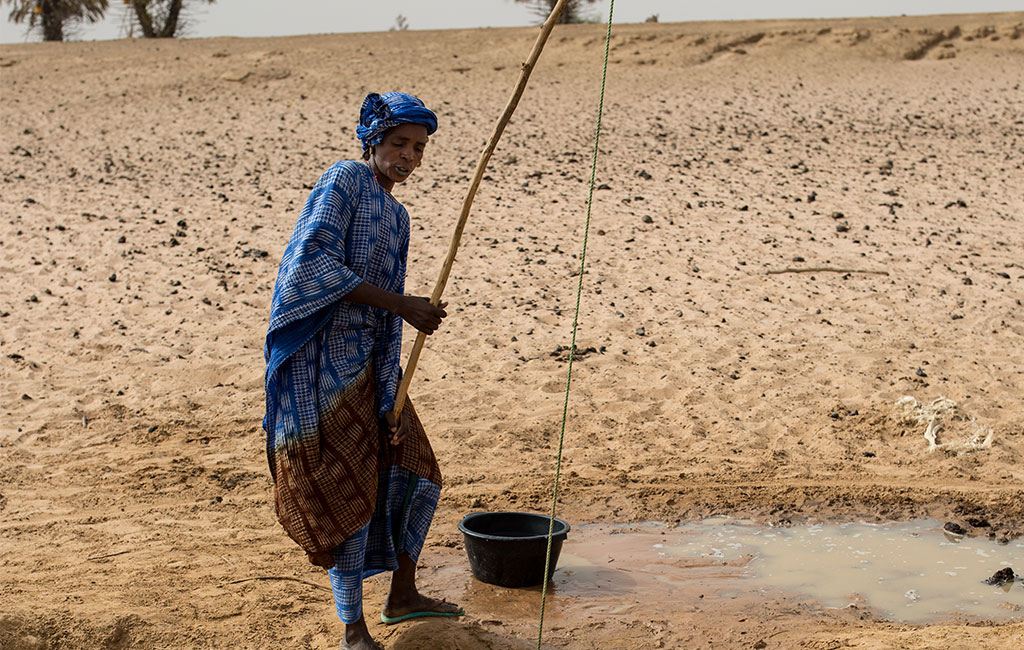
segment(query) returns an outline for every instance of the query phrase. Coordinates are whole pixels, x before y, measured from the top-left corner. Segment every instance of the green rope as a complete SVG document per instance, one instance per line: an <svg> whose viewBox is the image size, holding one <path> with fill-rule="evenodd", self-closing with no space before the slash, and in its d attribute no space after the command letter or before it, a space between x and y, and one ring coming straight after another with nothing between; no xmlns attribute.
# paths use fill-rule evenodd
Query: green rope
<svg viewBox="0 0 1024 650"><path fill-rule="evenodd" d="M597 119L594 140L592 163L585 227L579 267L578 282L570 348L562 416L557 455L553 495L547 540L541 607L536 649L541 650L546 599L554 526L556 515L562 457L573 364L576 350L576 340L583 283L585 262L594 192L605 91L609 57L612 20L614 9L614 0L610 1L606 40Z"/></svg>

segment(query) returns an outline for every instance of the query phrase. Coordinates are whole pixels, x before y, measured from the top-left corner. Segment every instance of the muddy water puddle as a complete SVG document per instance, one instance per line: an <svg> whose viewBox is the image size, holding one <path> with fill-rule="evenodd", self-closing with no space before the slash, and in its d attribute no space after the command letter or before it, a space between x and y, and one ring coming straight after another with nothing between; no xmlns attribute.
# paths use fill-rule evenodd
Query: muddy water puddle
<svg viewBox="0 0 1024 650"><path fill-rule="evenodd" d="M999 587L983 582L1005 566L1024 573L1024 538L1001 545L987 538L953 537L943 532L941 521L925 520L893 524L850 523L831 525L797 525L781 528L762 527L734 519L717 518L670 528L660 523L631 526L575 525L564 545L549 592L547 615L557 619L633 615L672 620L675 614L713 611L716 602L735 608L768 600L812 602L827 608L856 607L888 620L910 623L930 623L954 619L1005 621L1024 618L1024 585L1020 577ZM446 582L465 585L464 602L481 614L490 611L505 620L535 618L539 607L539 589L505 589L479 583L454 566Z"/></svg>
<svg viewBox="0 0 1024 650"><path fill-rule="evenodd" d="M713 556L724 561L746 558L744 583L788 591L812 598L828 607L860 606L870 608L885 618L900 622L925 623L958 616L994 620L1024 617L1024 585L1019 578L996 586L984 583L997 571L1010 566L1024 572L1024 539L1001 545L986 538L952 536L943 531L941 522L926 520L894 524L854 523L765 528L724 520L711 520L682 527L654 545L657 553L667 558L693 559Z"/></svg>

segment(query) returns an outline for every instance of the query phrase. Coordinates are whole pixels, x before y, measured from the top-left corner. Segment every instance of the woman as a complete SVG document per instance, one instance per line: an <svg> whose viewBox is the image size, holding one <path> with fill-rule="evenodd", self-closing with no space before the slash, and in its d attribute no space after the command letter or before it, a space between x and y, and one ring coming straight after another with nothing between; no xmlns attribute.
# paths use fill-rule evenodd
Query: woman
<svg viewBox="0 0 1024 650"><path fill-rule="evenodd" d="M363 145L363 161L340 161L326 171L311 192L284 253L275 288L265 349L266 414L264 424L278 518L290 537L301 546L312 563L328 569L339 617L346 625L342 649L378 649L368 631L362 611L362 579L383 571L392 571L391 589L381 617L385 624L425 615L455 616L464 613L455 605L418 594L414 572L440 493L441 473L420 421L408 400L398 419L393 412L399 379L402 320L430 335L446 316L443 303L435 308L426 299L403 295L410 227L408 212L390 193L420 165L428 138L437 128L436 116L411 94L368 94L362 105L357 135Z"/></svg>

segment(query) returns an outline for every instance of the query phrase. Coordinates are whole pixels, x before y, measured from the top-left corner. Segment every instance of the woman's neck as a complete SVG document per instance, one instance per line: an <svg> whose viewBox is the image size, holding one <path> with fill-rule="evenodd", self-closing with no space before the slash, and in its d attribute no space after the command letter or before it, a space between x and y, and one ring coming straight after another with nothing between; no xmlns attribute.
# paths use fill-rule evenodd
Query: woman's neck
<svg viewBox="0 0 1024 650"><path fill-rule="evenodd" d="M394 181L393 181L382 174L379 170L371 157L367 162L376 180L383 189L390 194L394 186Z"/></svg>

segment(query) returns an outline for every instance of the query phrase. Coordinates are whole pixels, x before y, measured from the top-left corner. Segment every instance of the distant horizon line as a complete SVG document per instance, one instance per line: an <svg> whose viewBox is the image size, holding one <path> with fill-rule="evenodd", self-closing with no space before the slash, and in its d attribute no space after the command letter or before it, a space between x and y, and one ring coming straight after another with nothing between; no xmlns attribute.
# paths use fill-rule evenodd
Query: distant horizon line
<svg viewBox="0 0 1024 650"><path fill-rule="evenodd" d="M313 32L253 35L238 35L226 34L193 36L187 34L166 39L137 36L122 36L115 38L69 38L59 42L70 43L133 41L199 40L224 38L241 39L290 38L306 36L326 36L350 34L383 34L398 31L421 32L437 32L539 28L539 24L487 26L471 27L440 27L421 29L410 28L403 30L388 29L357 31ZM656 22L638 21L628 22L613 21L613 25L684 25L688 24L798 22L866 20L877 20L909 18L969 16L994 16L1019 14L1024 15L1024 10L1019 11L972 11L937 13L906 13L886 15L861 15L818 17L729 18L709 20L691 20ZM26 40L15 41L0 40L0 45L13 45L48 42L34 39ZM604 21L585 21L556 27L567 27L590 25L604 25Z"/></svg>

